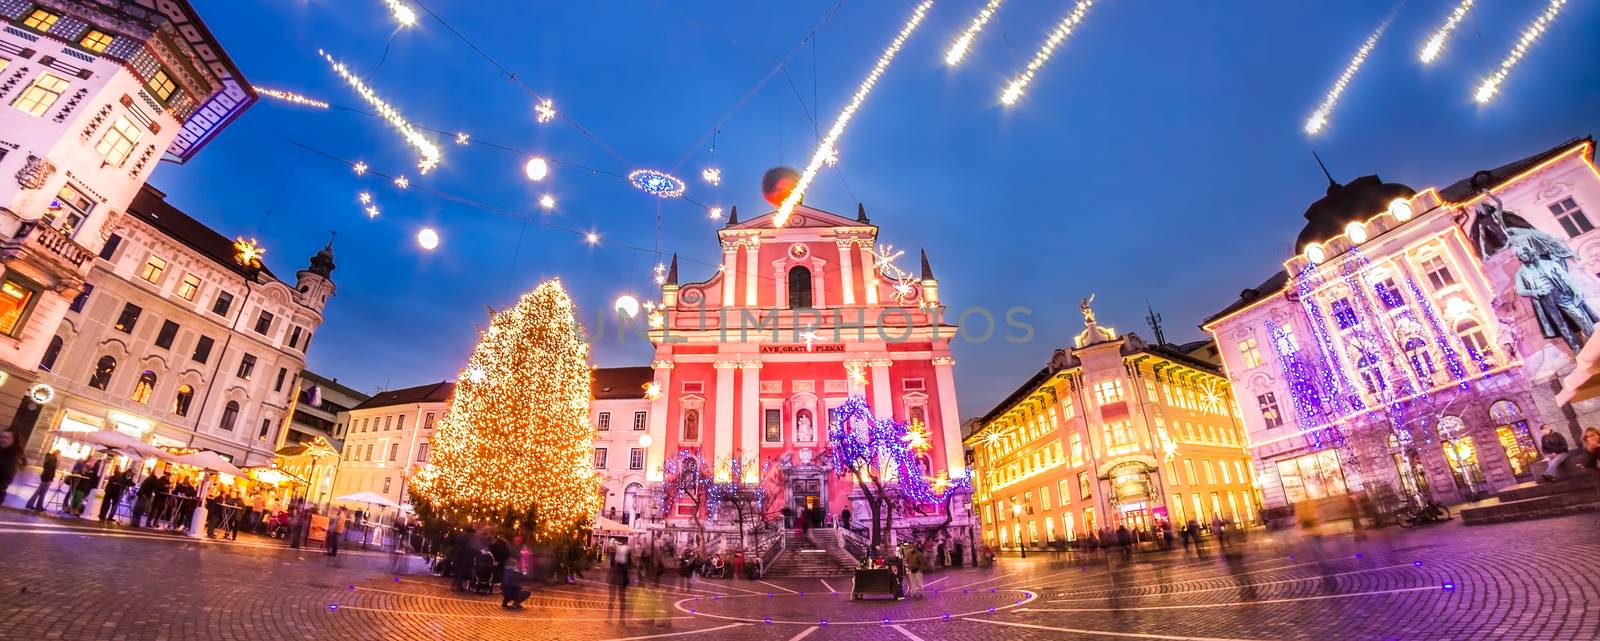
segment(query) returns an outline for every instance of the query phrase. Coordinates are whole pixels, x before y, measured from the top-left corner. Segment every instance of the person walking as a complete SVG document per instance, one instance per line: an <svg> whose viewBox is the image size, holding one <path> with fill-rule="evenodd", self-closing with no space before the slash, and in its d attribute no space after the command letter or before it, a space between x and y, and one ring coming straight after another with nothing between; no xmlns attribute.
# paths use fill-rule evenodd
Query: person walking
<svg viewBox="0 0 1600 641"><path fill-rule="evenodd" d="M9 486L14 478L17 471L22 468L25 463L22 446L14 431L0 431L0 505L4 504Z"/></svg>
<svg viewBox="0 0 1600 641"><path fill-rule="evenodd" d="M114 521L117 511L117 507L124 493L132 484L131 469L125 469L116 473L107 484L100 509L99 520L104 523Z"/></svg>
<svg viewBox="0 0 1600 641"><path fill-rule="evenodd" d="M608 556L610 563L608 582L610 586L610 600L607 611L607 619L611 614L611 607L615 606L619 621L626 621L627 611L626 603L627 589L629 582L629 573L630 551L625 539L619 541Z"/></svg>
<svg viewBox="0 0 1600 641"><path fill-rule="evenodd" d="M1219 514L1213 516L1211 524L1212 532L1219 544L1219 549L1226 551L1228 546L1227 539L1226 524Z"/></svg>
<svg viewBox="0 0 1600 641"><path fill-rule="evenodd" d="M528 569L521 557L523 553L528 552L526 548L520 546L519 558L512 560L502 572L501 582L502 600L501 607L505 609L523 609L523 604L531 595L531 591L523 587L524 576Z"/></svg>
<svg viewBox="0 0 1600 641"><path fill-rule="evenodd" d="M1133 544L1133 534L1125 525L1119 525L1116 531L1116 539L1123 561L1131 561Z"/></svg>
<svg viewBox="0 0 1600 641"><path fill-rule="evenodd" d="M27 509L37 512L44 512L44 504L50 489L54 482L58 467L59 459L59 449L54 448L43 457L39 483L26 505Z"/></svg>
<svg viewBox="0 0 1600 641"><path fill-rule="evenodd" d="M1560 467L1569 455L1569 444L1563 435L1555 431L1550 426L1546 425L1542 428L1540 447L1544 453L1544 459L1547 464L1543 474L1538 478L1544 482L1554 482L1560 473Z"/></svg>
<svg viewBox="0 0 1600 641"><path fill-rule="evenodd" d="M925 559L921 545L910 545L905 555L905 563L908 582L906 592L907 596L920 598L924 597L923 567Z"/></svg>
<svg viewBox="0 0 1600 641"><path fill-rule="evenodd" d="M337 557L338 543L342 535L346 530L345 521L348 511L346 507L341 506L330 518L325 535L326 554L331 557Z"/></svg>

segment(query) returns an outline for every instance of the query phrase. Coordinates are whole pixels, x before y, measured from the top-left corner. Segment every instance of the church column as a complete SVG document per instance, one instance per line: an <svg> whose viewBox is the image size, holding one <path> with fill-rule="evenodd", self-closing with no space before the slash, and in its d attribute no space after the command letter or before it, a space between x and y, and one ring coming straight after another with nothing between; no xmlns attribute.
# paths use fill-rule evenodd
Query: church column
<svg viewBox="0 0 1600 641"><path fill-rule="evenodd" d="M863 266L863 283L867 305L877 305L879 301L877 282L877 271L874 264L872 249L869 245L861 248L865 255Z"/></svg>
<svg viewBox="0 0 1600 641"><path fill-rule="evenodd" d="M936 388L940 410L940 438L944 447L946 466L951 479L964 477L966 473L955 387L953 372L954 358L949 356L936 356L931 360L934 366Z"/></svg>
<svg viewBox="0 0 1600 641"><path fill-rule="evenodd" d="M752 236L744 241L746 256L745 281L746 287L745 306L750 307L757 307L758 283L759 279L758 262L760 241L758 237Z"/></svg>
<svg viewBox="0 0 1600 641"><path fill-rule="evenodd" d="M654 370L654 381L660 391L659 395L651 400L647 435L651 438L647 449L646 468L646 479L650 482L659 482L663 480L662 468L664 464L664 456L666 441L668 394L673 363L669 360L658 360L652 363Z"/></svg>
<svg viewBox="0 0 1600 641"><path fill-rule="evenodd" d="M741 458L748 458L757 463L746 468L744 482L753 482L759 469L760 433L762 429L759 400L760 376L762 365L761 361L746 361L741 364L742 372L741 416L739 441Z"/></svg>
<svg viewBox="0 0 1600 641"><path fill-rule="evenodd" d="M736 303L735 295L737 276L738 272L736 262L738 243L725 241L722 245L723 251L722 269L723 277L722 281L723 307L728 308L734 307Z"/></svg>
<svg viewBox="0 0 1600 641"><path fill-rule="evenodd" d="M718 361L713 364L716 371L715 427L712 457L711 461L713 465L731 455L733 438L734 408L734 369L740 365L737 361ZM727 481L725 468L717 467L717 481Z"/></svg>
<svg viewBox="0 0 1600 641"><path fill-rule="evenodd" d="M840 266L843 288L843 305L856 305L855 296L853 256L855 243L853 239L840 239L835 242L841 258Z"/></svg>
<svg viewBox="0 0 1600 641"><path fill-rule="evenodd" d="M892 362L889 358L870 359L872 398L874 417L893 416L893 407L891 399L891 385L888 373Z"/></svg>

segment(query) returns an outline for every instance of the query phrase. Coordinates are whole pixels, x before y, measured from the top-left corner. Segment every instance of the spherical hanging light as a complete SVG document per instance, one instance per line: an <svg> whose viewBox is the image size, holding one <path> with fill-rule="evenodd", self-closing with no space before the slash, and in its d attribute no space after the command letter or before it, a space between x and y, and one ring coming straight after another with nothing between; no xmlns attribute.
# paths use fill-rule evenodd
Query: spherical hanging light
<svg viewBox="0 0 1600 641"><path fill-rule="evenodd" d="M534 181L541 181L547 177L549 173L549 166L547 161L540 157L534 157L529 159L525 165L525 173L528 179Z"/></svg>

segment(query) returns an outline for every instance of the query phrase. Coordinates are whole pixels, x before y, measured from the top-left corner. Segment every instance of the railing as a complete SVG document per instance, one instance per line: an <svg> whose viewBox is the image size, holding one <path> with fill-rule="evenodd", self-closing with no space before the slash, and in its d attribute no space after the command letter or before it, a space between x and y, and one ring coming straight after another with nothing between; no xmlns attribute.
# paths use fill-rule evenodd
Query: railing
<svg viewBox="0 0 1600 641"><path fill-rule="evenodd" d="M89 249L78 244L64 234L50 226L42 224L38 221L25 221L23 227L19 232L19 236L31 237L33 244L37 245L68 262L75 268L80 268L94 255Z"/></svg>
<svg viewBox="0 0 1600 641"><path fill-rule="evenodd" d="M759 551L760 567L763 573L768 570L785 549L786 537L783 528L779 526L777 521L769 521L757 527L751 534L754 538L755 548Z"/></svg>
<svg viewBox="0 0 1600 641"><path fill-rule="evenodd" d="M860 564L868 558L869 541L868 536L849 527L841 527L837 529L839 546Z"/></svg>

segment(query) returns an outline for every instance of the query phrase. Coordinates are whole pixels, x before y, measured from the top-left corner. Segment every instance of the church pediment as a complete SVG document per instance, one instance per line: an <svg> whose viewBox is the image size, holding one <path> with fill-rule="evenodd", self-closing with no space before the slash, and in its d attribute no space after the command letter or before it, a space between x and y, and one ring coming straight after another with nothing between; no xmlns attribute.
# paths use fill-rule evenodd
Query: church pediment
<svg viewBox="0 0 1600 641"><path fill-rule="evenodd" d="M795 208L785 225L784 229L805 228L829 228L844 227L851 228L874 227L869 223L859 221L853 218L801 205ZM775 208L751 219L729 225L723 229L731 230L754 229L773 229L773 219L776 214Z"/></svg>

